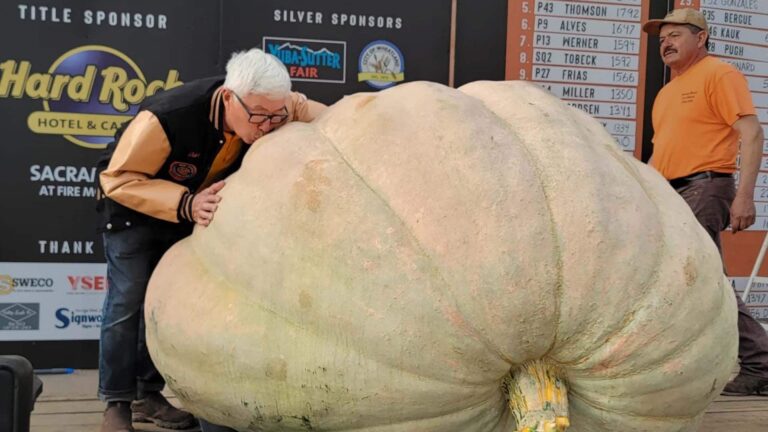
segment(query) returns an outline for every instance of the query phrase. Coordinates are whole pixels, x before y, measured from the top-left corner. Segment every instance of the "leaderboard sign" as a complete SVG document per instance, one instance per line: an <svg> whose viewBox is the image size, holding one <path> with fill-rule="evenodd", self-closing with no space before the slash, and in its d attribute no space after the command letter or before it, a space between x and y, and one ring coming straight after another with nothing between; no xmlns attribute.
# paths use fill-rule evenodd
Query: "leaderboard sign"
<svg viewBox="0 0 768 432"><path fill-rule="evenodd" d="M642 141L643 107L645 84L646 36L641 30L641 23L648 19L649 1L634 0L554 1L550 0L510 1L508 11L507 78L534 81L571 105L586 112L599 120L614 138L622 150L639 156Z"/></svg>

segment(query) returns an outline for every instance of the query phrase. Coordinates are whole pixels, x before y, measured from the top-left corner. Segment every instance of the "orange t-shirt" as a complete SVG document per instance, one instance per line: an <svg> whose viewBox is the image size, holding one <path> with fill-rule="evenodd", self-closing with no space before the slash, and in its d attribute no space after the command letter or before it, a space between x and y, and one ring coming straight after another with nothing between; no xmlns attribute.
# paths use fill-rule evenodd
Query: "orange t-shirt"
<svg viewBox="0 0 768 432"><path fill-rule="evenodd" d="M700 171L713 171L731 173L735 171L739 142L739 133L731 127L740 117L756 114L745 77L733 66L711 56L706 56L682 74L676 77L661 89L655 100L652 112L652 121L654 129L652 166L668 179L683 177Z"/></svg>

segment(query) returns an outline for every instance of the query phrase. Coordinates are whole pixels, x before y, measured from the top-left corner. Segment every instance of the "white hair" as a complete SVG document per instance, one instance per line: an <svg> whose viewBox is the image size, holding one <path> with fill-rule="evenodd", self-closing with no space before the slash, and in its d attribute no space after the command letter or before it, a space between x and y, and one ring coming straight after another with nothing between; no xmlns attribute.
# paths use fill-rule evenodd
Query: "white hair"
<svg viewBox="0 0 768 432"><path fill-rule="evenodd" d="M265 95L271 98L278 98L287 95L291 90L291 84L290 77L285 67L278 58L257 48L246 51L234 52L226 66L226 78L223 86L243 97L250 93Z"/></svg>

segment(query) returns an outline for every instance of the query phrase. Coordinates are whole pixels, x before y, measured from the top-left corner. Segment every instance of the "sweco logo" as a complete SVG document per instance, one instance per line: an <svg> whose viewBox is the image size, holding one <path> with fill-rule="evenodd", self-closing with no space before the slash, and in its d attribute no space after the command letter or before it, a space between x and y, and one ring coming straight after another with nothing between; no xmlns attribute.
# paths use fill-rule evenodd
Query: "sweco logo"
<svg viewBox="0 0 768 432"><path fill-rule="evenodd" d="M165 80L148 81L136 63L124 53L106 46L90 45L75 48L65 53L53 62L47 73L31 73L32 67L30 60L5 60L0 65L0 98L19 98L41 99L43 110L34 112L28 116L27 125L34 133L60 135L73 143L83 147L98 149L104 148L111 140L116 130L137 113L140 104L145 98L163 90L181 85L178 70L169 69Z"/></svg>
<svg viewBox="0 0 768 432"><path fill-rule="evenodd" d="M14 286L13 279L8 275L0 275L0 295L4 295L12 293L14 290Z"/></svg>
<svg viewBox="0 0 768 432"><path fill-rule="evenodd" d="M54 280L48 277L21 277L15 278L10 275L4 274L0 274L0 295L10 294L16 292L48 292L52 291L55 285Z"/></svg>

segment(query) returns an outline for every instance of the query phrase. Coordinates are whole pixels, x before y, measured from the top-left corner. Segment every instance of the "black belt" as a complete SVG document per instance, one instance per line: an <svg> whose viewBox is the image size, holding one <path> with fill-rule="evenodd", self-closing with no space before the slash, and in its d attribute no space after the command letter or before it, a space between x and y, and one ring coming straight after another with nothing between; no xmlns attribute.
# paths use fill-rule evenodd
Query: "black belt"
<svg viewBox="0 0 768 432"><path fill-rule="evenodd" d="M724 173L712 171L706 171L704 172L695 173L690 175L669 180L670 185L675 189L679 189L688 185L692 182L698 180L727 177L728 178L732 177L732 173Z"/></svg>

